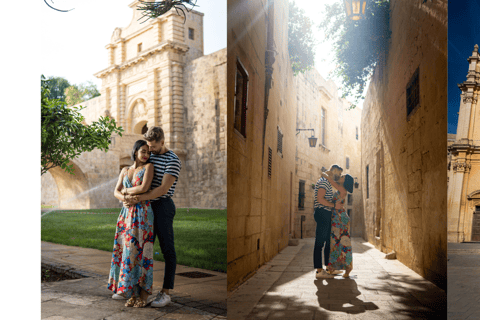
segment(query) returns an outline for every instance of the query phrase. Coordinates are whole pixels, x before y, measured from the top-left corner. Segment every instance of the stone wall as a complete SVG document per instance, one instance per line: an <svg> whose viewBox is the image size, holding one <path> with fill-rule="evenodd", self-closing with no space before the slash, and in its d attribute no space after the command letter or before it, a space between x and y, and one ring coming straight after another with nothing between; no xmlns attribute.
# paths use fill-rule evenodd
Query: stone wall
<svg viewBox="0 0 480 320"><path fill-rule="evenodd" d="M244 0L228 1L227 42L228 49L227 62L227 81L228 107L227 138L228 150L227 176L228 208L228 288L231 289L253 273L259 267L271 259L281 250L287 246L293 218L293 175L295 167L295 96L291 90L293 86L293 76L288 57L287 38L288 2L281 0L252 2ZM234 102L237 67L237 61L242 64L248 74L248 91L245 136L234 128ZM266 75L267 26L272 37L269 41L274 41L277 53L273 67L273 82L268 95L268 115L265 123ZM278 129L283 133L282 153L278 148Z"/></svg>
<svg viewBox="0 0 480 320"><path fill-rule="evenodd" d="M396 0L390 2L391 14L390 26L392 33L388 57L377 66L364 103L362 118L362 189L364 196L365 229L364 238L383 252L395 251L398 260L424 277L445 289L446 283L447 240L446 235L446 157L447 151L445 141L447 134L447 2L432 2ZM407 118L406 89L418 67L419 73L419 105Z"/></svg>
<svg viewBox="0 0 480 320"><path fill-rule="evenodd" d="M51 173L47 171L46 173L42 175L41 180L41 205L51 206L58 207L59 203L59 194L57 184Z"/></svg>
<svg viewBox="0 0 480 320"><path fill-rule="evenodd" d="M347 173L361 180L360 174L361 162L361 140L356 138L356 127L360 131L361 109L346 110L351 105L346 101L340 98L337 87L331 80L327 81L314 69L303 74L297 75L294 79L296 98L296 129L314 129L314 133L318 140L316 148L311 148L308 143L308 138L312 135L312 131L299 131L296 136L296 160L294 193L295 205L294 232L291 236L295 238L306 237L315 237L316 223L314 219L314 190L313 186L321 176L322 168L327 169L334 164L340 165L344 169L343 173ZM350 205L346 204L346 208L351 210L352 219L351 230L354 235L359 236L363 235L362 226L362 213L361 189L354 189L353 195L354 202ZM304 183L305 195L303 208L300 207L300 183ZM325 116L325 128L322 128L322 109ZM349 157L349 169L346 165L346 157ZM301 216L305 216L305 222L301 222Z"/></svg>
<svg viewBox="0 0 480 320"><path fill-rule="evenodd" d="M225 131L226 115L226 48L193 61L186 66L184 80L185 129L187 155L183 170L187 172L186 178L188 186L190 206L198 208L226 208L227 203L226 168L227 161Z"/></svg>

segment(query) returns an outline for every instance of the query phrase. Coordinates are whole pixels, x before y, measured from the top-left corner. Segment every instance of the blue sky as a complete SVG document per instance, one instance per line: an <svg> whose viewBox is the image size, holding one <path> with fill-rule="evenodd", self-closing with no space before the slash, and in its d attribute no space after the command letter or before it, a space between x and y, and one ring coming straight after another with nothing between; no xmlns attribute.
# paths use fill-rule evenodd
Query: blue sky
<svg viewBox="0 0 480 320"><path fill-rule="evenodd" d="M455 0L453 1L448 1L448 133L456 133L458 118L458 114L460 103L460 90L457 85L465 81L468 69L468 63L467 59L472 53L475 44L480 45L480 19L477 18L480 11L480 0L474 0L467 1L463 0Z"/></svg>

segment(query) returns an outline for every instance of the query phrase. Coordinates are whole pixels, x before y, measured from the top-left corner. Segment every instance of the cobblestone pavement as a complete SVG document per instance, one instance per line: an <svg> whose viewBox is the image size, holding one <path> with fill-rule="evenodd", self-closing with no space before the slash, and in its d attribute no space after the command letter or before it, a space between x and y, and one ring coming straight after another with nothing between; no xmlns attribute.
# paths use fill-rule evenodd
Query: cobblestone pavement
<svg viewBox="0 0 480 320"><path fill-rule="evenodd" d="M315 280L315 271L312 267L314 239L303 239L298 246L286 248L258 271L258 272L228 297L228 320L283 319L369 319L444 319L446 312L446 292L420 276L396 260L386 260L384 254L377 250L372 245L360 238L352 238L354 270L348 280L338 276L333 279Z"/></svg>
<svg viewBox="0 0 480 320"><path fill-rule="evenodd" d="M448 243L448 261L447 265L448 269L448 319L453 320L480 319L480 243Z"/></svg>
<svg viewBox="0 0 480 320"><path fill-rule="evenodd" d="M159 319L226 319L226 274L207 270L177 265L177 273L192 272L208 273L212 277L200 278L189 278L177 275L175 279L175 289L171 291L172 303L162 308L151 308L149 304L144 308L135 308L125 307L125 300L111 300L112 292L107 289L108 274L110 269L111 253L98 250L42 242L42 265L80 278L80 279L41 283L41 309L42 319L51 320L94 319L128 319L132 320ZM164 262L154 261L153 295L149 297L149 303L154 299L154 295L161 290L163 279Z"/></svg>

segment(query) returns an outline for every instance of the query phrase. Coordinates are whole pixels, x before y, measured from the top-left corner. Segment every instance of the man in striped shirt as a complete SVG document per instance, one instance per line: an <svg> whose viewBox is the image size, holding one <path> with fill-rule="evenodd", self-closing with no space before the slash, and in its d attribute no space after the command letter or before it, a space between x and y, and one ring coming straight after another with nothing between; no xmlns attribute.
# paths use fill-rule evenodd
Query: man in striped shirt
<svg viewBox="0 0 480 320"><path fill-rule="evenodd" d="M136 196L135 201L142 201L151 200L151 204L154 215L154 238L158 237L160 244L161 250L165 260L164 282L162 290L151 304L152 307L162 307L168 304L171 300L168 290L173 289L176 266L176 254L174 246L173 221L175 214L176 207L172 199L180 172L181 168L181 161L173 151L166 149L164 133L162 127L150 127L144 136L151 153L148 161L154 165L154 176L152 182L150 191Z"/></svg>
<svg viewBox="0 0 480 320"><path fill-rule="evenodd" d="M317 182L315 186L314 199L314 217L317 224L316 229L316 236L314 250L314 266L317 270L316 274L316 278L332 278L335 276L326 272L323 268L323 263L327 266L329 262L330 248L330 237L331 229L332 209L343 209L343 204L332 202L333 194L332 186L328 180L322 177ZM332 165L326 173L335 180L339 179L343 170L339 165ZM322 258L322 248L324 247L323 253L324 254Z"/></svg>

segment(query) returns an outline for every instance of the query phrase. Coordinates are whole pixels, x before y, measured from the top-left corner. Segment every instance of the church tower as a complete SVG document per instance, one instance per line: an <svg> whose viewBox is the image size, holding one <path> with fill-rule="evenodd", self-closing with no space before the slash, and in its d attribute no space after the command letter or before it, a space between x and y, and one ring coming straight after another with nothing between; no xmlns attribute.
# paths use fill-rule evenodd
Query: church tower
<svg viewBox="0 0 480 320"><path fill-rule="evenodd" d="M457 133L448 146L449 157L448 168L448 227L448 242L480 241L480 107L477 102L480 91L480 71L478 45L475 45L472 54L468 59L469 65L467 80L457 86L461 89L461 98Z"/></svg>

